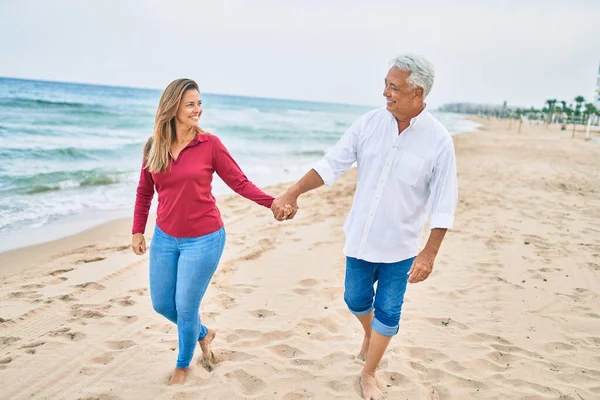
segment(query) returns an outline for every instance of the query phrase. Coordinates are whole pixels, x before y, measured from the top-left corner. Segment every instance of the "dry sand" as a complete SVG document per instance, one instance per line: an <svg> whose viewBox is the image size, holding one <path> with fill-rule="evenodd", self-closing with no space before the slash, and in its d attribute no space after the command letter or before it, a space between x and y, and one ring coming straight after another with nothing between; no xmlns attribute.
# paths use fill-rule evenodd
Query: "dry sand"
<svg viewBox="0 0 600 400"><path fill-rule="evenodd" d="M136 257L129 248L130 220L115 221L65 239L0 254L0 399L358 399L360 365L353 361L363 339L360 325L346 309L343 300L344 261L342 224L352 200L356 174L351 169L332 188L321 188L300 199L301 210L293 221L275 222L269 212L237 196L219 200L229 235L224 257L201 308L204 323L219 330L214 346L218 364L211 374L194 362L187 383L181 387L165 386L176 360L176 327L152 311L148 290L147 256ZM571 138L571 132L524 124L520 135L505 122L489 121L481 131L454 137L459 165L460 202L454 228L447 236L430 279L408 289L399 334L392 341L377 374L388 399L600 399L600 143ZM276 195L284 190L285 184L268 190ZM152 220L146 232L152 233Z"/></svg>

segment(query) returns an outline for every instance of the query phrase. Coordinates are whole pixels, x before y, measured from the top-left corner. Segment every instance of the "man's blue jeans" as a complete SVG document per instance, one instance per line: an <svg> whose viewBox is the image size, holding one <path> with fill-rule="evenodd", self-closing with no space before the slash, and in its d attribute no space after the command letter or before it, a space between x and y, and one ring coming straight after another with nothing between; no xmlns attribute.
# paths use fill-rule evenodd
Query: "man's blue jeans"
<svg viewBox="0 0 600 400"><path fill-rule="evenodd" d="M408 273L413 263L415 257L394 263L372 263L347 256L346 263L346 271L344 299L350 311L357 316L368 315L374 310L374 317L371 327L382 336L395 336L398 332L401 312L408 279ZM373 288L377 281L377 291Z"/></svg>
<svg viewBox="0 0 600 400"><path fill-rule="evenodd" d="M203 236L192 238L176 238L165 233L156 225L149 252L149 275L151 299L154 310L176 324L178 331L178 347L179 351L176 366L180 368L187 368L191 362L197 342L205 337L209 330L200 322L199 311L200 303L217 267L225 245L226 235L223 227L215 232Z"/></svg>

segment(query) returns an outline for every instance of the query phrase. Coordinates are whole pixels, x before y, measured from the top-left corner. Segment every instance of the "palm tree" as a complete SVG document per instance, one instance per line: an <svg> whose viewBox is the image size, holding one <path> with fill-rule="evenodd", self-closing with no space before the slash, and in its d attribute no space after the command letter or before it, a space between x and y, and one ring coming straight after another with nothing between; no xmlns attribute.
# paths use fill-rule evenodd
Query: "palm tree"
<svg viewBox="0 0 600 400"><path fill-rule="evenodd" d="M554 107L557 101L556 99L549 99L545 101L548 106L548 122L546 123L550 124L552 122L553 118L553 112L555 107Z"/></svg>
<svg viewBox="0 0 600 400"><path fill-rule="evenodd" d="M585 117L585 121L593 115L598 115L600 110L597 109L593 103L588 103L586 104L585 105L585 112L584 110Z"/></svg>
<svg viewBox="0 0 600 400"><path fill-rule="evenodd" d="M578 116L580 115L580 110L582 106L585 101L585 98L582 96L578 96L574 98L575 102L577 103L575 109L575 115Z"/></svg>
<svg viewBox="0 0 600 400"><path fill-rule="evenodd" d="M566 101L562 100L560 102L562 105L562 111L566 113L567 103Z"/></svg>

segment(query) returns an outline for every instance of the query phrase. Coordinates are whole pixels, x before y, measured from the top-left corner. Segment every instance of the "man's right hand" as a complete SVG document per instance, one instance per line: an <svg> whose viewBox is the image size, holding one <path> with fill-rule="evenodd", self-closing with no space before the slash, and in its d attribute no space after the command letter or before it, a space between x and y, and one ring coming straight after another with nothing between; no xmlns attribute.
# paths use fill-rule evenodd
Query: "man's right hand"
<svg viewBox="0 0 600 400"><path fill-rule="evenodd" d="M137 233L132 235L132 243L131 247L135 254L140 255L141 255L145 254L146 250L146 244L144 236L142 233Z"/></svg>
<svg viewBox="0 0 600 400"><path fill-rule="evenodd" d="M280 221L287 219L293 219L298 210L297 199L298 196L296 196L288 191L274 200L272 204L271 209L273 213L274 218ZM291 207L291 214L289 208L289 207ZM288 206L286 210L286 205Z"/></svg>

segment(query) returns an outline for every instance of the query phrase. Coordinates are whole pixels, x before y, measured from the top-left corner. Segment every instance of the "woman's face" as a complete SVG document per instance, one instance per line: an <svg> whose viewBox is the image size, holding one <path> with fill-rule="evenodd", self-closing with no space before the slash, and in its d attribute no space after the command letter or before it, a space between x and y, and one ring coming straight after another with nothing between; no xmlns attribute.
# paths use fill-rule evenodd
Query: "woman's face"
<svg viewBox="0 0 600 400"><path fill-rule="evenodd" d="M194 89L188 89L184 94L180 103L176 116L177 121L182 124L188 126L198 126L199 120L202 113L202 103L199 92Z"/></svg>

